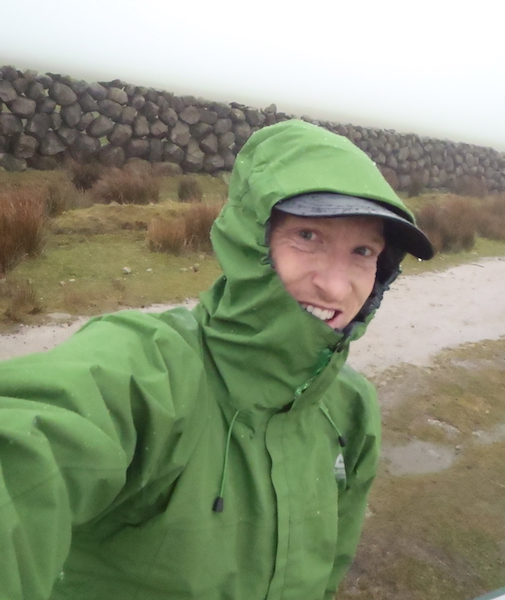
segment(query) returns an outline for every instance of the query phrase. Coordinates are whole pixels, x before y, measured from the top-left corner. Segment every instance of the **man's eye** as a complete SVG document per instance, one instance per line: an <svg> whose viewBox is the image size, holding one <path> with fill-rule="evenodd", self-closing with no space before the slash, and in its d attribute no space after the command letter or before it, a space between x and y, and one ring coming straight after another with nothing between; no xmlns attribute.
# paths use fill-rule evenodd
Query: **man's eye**
<svg viewBox="0 0 505 600"><path fill-rule="evenodd" d="M371 257L373 254L373 252L370 248L363 246L356 248L354 252L359 255L362 256L367 257Z"/></svg>
<svg viewBox="0 0 505 600"><path fill-rule="evenodd" d="M299 231L299 236L303 239L309 241L313 241L315 238L315 234L313 231L309 230L303 230Z"/></svg>

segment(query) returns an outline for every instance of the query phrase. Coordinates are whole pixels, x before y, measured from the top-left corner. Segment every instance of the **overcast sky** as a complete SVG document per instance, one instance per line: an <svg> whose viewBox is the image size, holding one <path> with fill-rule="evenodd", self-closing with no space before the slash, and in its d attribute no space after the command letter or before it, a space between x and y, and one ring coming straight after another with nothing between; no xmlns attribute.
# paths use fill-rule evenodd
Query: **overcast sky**
<svg viewBox="0 0 505 600"><path fill-rule="evenodd" d="M87 81L121 79L131 83L228 102L233 101L263 108L274 102L281 111L341 122L392 129L494 147L505 152L505 0L306 0L102 0L11 0L3 0L0 15L0 63L47 72L67 74Z"/></svg>

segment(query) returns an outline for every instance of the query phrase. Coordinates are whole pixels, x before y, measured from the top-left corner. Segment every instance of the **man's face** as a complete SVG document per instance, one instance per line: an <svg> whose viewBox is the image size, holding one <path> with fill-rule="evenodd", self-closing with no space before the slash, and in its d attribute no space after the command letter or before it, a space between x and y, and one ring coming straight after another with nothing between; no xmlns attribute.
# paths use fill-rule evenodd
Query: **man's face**
<svg viewBox="0 0 505 600"><path fill-rule="evenodd" d="M274 268L288 292L310 313L324 321L333 329L341 329L348 325L357 314L371 293L375 281L378 257L385 245L383 234L383 220L377 217L354 217L326 218L300 217L279 212L273 223L270 245Z"/></svg>

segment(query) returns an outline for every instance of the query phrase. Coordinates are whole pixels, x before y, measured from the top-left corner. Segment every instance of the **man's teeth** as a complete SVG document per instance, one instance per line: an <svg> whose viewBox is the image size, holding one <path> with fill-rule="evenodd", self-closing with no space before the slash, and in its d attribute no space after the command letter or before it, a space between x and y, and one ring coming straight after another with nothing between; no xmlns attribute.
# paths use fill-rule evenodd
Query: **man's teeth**
<svg viewBox="0 0 505 600"><path fill-rule="evenodd" d="M305 310L313 315L318 318L325 321L332 319L335 315L336 311L328 309L323 309L312 305L304 304L303 306Z"/></svg>

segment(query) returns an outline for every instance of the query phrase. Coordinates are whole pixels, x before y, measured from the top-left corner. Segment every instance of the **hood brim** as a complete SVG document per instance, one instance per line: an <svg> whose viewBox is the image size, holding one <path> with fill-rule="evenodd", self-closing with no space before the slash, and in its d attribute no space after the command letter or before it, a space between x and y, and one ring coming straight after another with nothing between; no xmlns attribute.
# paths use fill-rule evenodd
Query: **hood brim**
<svg viewBox="0 0 505 600"><path fill-rule="evenodd" d="M429 239L415 224L377 202L367 199L327 192L315 192L295 196L281 201L275 205L276 209L289 214L305 217L335 217L368 216L379 217L385 220L385 233L386 242L422 260L430 260L434 254L434 249Z"/></svg>

